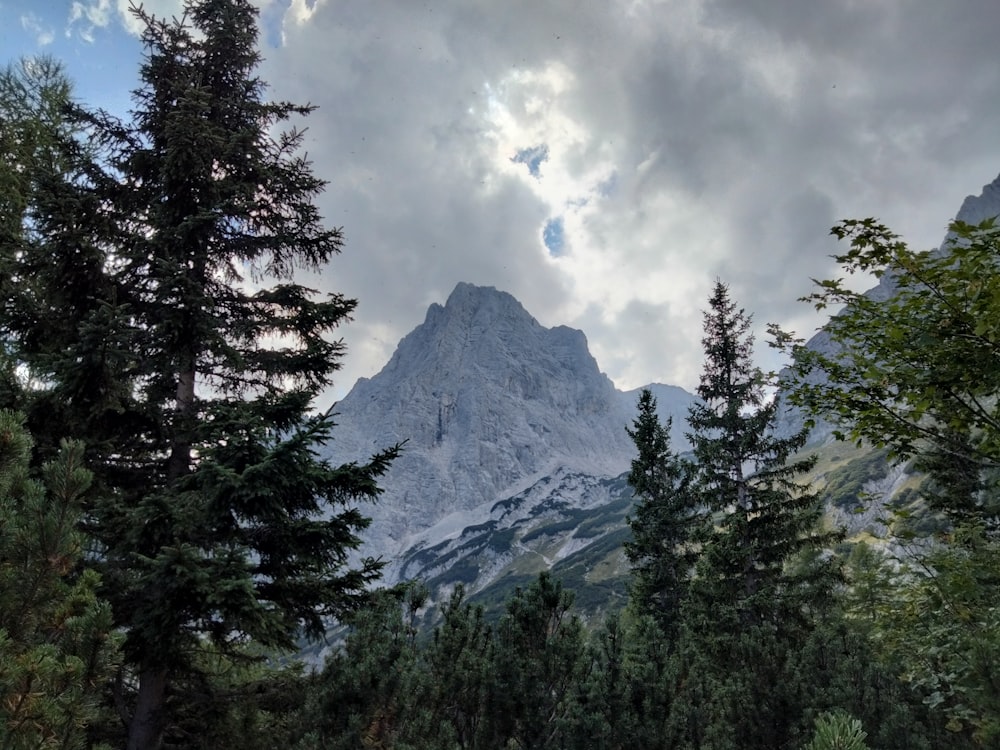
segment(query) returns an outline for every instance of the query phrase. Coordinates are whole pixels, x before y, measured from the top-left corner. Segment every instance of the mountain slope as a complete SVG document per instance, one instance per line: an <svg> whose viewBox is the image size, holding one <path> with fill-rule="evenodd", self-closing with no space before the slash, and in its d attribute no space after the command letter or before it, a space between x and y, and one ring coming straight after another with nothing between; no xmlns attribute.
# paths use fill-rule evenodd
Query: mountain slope
<svg viewBox="0 0 1000 750"><path fill-rule="evenodd" d="M433 545L458 535L464 528L491 521L495 505L562 473L593 478L612 478L627 470L634 449L625 429L634 416L638 391L619 392L597 366L582 332L566 327L544 328L507 292L459 283L444 306L432 304L423 323L402 339L388 364L373 378L359 380L350 393L332 408L339 425L328 448L334 461L360 460L381 446L406 440L405 450L386 478L384 496L373 509L366 553L380 554L390 561L389 580L416 573L403 557L413 545ZM655 385L662 417L672 416L674 445L683 448L686 411L694 397L677 387ZM574 495L572 503L596 503Z"/></svg>
<svg viewBox="0 0 1000 750"><path fill-rule="evenodd" d="M403 339L382 372L363 380L333 409L341 425L328 449L334 461L362 459L382 446L406 439L406 450L387 476L384 496L376 507L364 509L374 517L364 553L383 556L389 563L385 582L416 577L430 584L432 597L439 600L457 583L464 583L479 601L499 605L516 585L526 585L540 570L554 570L575 593L582 612L595 615L624 601L627 566L622 550L632 498L624 477L635 450L624 429L634 419L639 390L618 392L590 355L583 333L566 327L544 328L508 293L459 283L444 305L431 305L424 322ZM829 442L829 426L819 426L809 449L820 451L820 461L811 478L826 494L830 521L847 527L853 538L883 532L884 505L902 501L917 480L902 467L889 466L883 455ZM694 397L677 387L654 384L662 418L673 417L672 447L685 451L686 415ZM1000 177L977 197L967 197L957 218L972 224L1000 213ZM790 433L802 427L802 414L785 413L778 432ZM882 298L893 294L891 280L885 279L868 294ZM829 339L821 329L808 346L829 349Z"/></svg>

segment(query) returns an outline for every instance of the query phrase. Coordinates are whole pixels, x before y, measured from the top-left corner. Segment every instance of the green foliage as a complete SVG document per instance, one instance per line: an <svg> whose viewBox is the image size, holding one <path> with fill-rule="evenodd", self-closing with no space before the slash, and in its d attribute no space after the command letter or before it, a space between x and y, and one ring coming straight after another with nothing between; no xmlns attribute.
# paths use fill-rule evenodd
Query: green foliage
<svg viewBox="0 0 1000 750"><path fill-rule="evenodd" d="M40 334L34 342L44 342L54 357L73 349L73 338L66 335L67 323L80 309L75 307L56 323L46 319L47 305L42 292L47 287L43 276L35 275L35 266L25 266L28 255L49 236L52 211L73 200L80 194L72 184L81 177L78 167L85 154L74 137L78 130L64 113L71 100L71 85L61 65L49 57L39 57L10 64L0 72L0 408L23 410L25 372L18 370L19 361L14 352L17 335L12 321L34 319ZM60 439L73 432L69 424L53 424L52 436L32 430L47 459L58 452ZM65 236L81 279L89 274L88 248L79 241L79 232L66 231ZM53 290L64 300L78 301L84 288L82 284L68 284ZM58 259L48 256L38 263L53 265ZM84 213L93 207L80 205Z"/></svg>
<svg viewBox="0 0 1000 750"><path fill-rule="evenodd" d="M280 747L292 747L305 736L311 718L305 714L305 703L313 682L298 663L282 665L266 655L251 649L242 654L222 653L207 646L197 659L196 669L180 676L173 684L167 701L172 720L165 733L164 746L207 750L234 747L244 750L267 750Z"/></svg>
<svg viewBox="0 0 1000 750"><path fill-rule="evenodd" d="M80 570L84 542L75 527L81 512L81 498L91 483L91 474L83 466L83 449L79 443L64 442L60 454L43 468L43 483L28 478L31 441L18 416L0 409L0 746L7 748L82 748L88 745L88 728L101 717L102 688L115 668L118 647L112 633L111 607L97 597L98 577L92 570Z"/></svg>
<svg viewBox="0 0 1000 750"><path fill-rule="evenodd" d="M1000 735L997 674L999 638L995 592L1000 572L1000 497L996 482L1000 465L1000 383L996 366L1000 333L1000 267L1000 231L992 220L976 226L954 223L942 252L914 252L883 224L869 219L843 222L832 230L839 238L850 240L850 250L836 258L848 273L868 273L890 280L894 291L887 299L854 293L840 281L822 281L807 299L818 308L842 304L845 308L826 327L836 348L831 355L807 349L785 333L779 339L795 358L793 399L816 415L838 420L843 436L885 447L894 456L913 459L913 467L927 477L897 512L903 520L893 526L906 553L883 565L888 590L875 599L867 582L857 608L871 628L886 660L901 666L907 680L949 724L949 729L982 746L993 746ZM909 543L921 531L934 531L937 538ZM911 511L930 510L914 520ZM870 570L877 561L861 560Z"/></svg>
<svg viewBox="0 0 1000 750"><path fill-rule="evenodd" d="M715 629L730 633L740 627L768 623L784 628L800 620L805 610L824 598L823 580L828 588L834 581L832 566L809 554L833 543L840 535L821 531L818 524L822 509L817 495L795 480L813 466L815 460L791 458L806 442L806 430L789 438L778 438L771 430L778 402L766 399L767 376L752 364L753 343L749 316L734 304L725 285L717 281L705 317L704 348L706 359L698 391L701 401L690 410L691 439L697 466L692 488L700 504L716 514L700 555L694 589L707 623L716 622ZM797 557L813 560L814 565L788 565Z"/></svg>
<svg viewBox="0 0 1000 750"><path fill-rule="evenodd" d="M85 499L84 527L96 552L87 562L100 572L100 594L111 603L115 627L124 633L125 666L114 699L128 729L128 748L157 748L172 722L172 691L197 675L206 650L244 659L248 647L288 651L304 636L322 636L329 616L347 612L363 601L382 564L370 559L349 567L348 559L368 521L357 506L378 496L377 481L397 452L392 448L363 463L334 467L317 458L317 447L330 438L331 416L310 413L313 398L331 382L344 347L331 336L357 303L338 294L321 295L295 281L296 270L320 270L342 247L341 232L323 227L313 201L324 185L300 154L301 131L279 131L288 118L308 114L310 107L264 101L264 84L257 76L257 9L247 0L190 0L180 20L159 20L138 8L146 53L130 119L125 122L66 103L62 92L42 93L15 125L38 139L30 142L5 126L0 137L27 145L4 155L3 179L26 177L11 200L22 201L5 230L0 258L5 297L0 313L0 340L13 368L29 385L18 395L37 443L38 460L52 458L63 434L84 441L94 483Z"/></svg>
<svg viewBox="0 0 1000 750"><path fill-rule="evenodd" d="M859 615L846 620L833 603L798 640L764 625L707 638L704 622L684 621L675 641L670 641L654 617L629 610L610 617L588 638L570 608L569 595L546 574L508 598L502 620L491 626L480 607L469 602L460 588L444 606L441 621L428 639L418 633L419 612L426 603L420 588L388 592L354 616L345 644L330 658L306 709L300 748L368 747L419 750L466 748L506 750L513 747L614 748L705 748L724 749L802 747L814 733L813 720L825 713L845 712L858 719L875 746L883 750L925 750L952 747L956 737L930 718L919 697L876 657L866 620Z"/></svg>
<svg viewBox="0 0 1000 750"><path fill-rule="evenodd" d="M831 355L809 349L788 334L775 330L779 344L794 356L791 399L818 416L839 421L843 436L888 448L894 457L916 457L916 469L928 472L937 487L926 495L934 508L944 511L955 522L976 519L995 524L1000 507L995 492L986 491L1000 465L998 345L1000 338L1000 268L1000 231L991 220L977 226L954 222L943 252L915 252L874 218L841 222L831 233L850 242L850 251L835 257L848 274L865 273L891 280L894 292L886 299L853 292L840 280L817 281L817 290L805 299L819 309L844 307L825 327L836 349Z"/></svg>
<svg viewBox="0 0 1000 750"><path fill-rule="evenodd" d="M580 685L569 735L576 743L570 742L569 747L610 747L630 745L635 733L630 710L631 684L628 673L627 637L619 616L614 614L607 617L602 628L591 641L589 646L591 666L586 677Z"/></svg>
<svg viewBox="0 0 1000 750"><path fill-rule="evenodd" d="M316 747L366 747L422 749L537 747L559 746L573 730L577 692L586 675L587 655L582 624L568 612L572 597L545 573L527 588L517 590L507 602L505 613L494 627L485 620L482 607L467 602L462 588L456 589L429 641L419 641L414 619L425 602L420 588L383 594L374 605L357 613L343 648L330 657L320 681L319 698L312 710L318 719L312 741Z"/></svg>
<svg viewBox="0 0 1000 750"><path fill-rule="evenodd" d="M816 719L816 731L810 743L805 746L805 750L868 750L868 745L864 742L868 734L863 731L861 722L844 713L825 713Z"/></svg>
<svg viewBox="0 0 1000 750"><path fill-rule="evenodd" d="M638 500L633 514L628 519L633 538L625 543L624 548L632 569L631 604L653 615L668 634L673 634L695 557L694 540L700 519L696 507L696 496L690 489L691 467L670 451L669 439L669 423L665 426L660 422L656 408L656 399L648 389L643 389L638 400L638 414L632 429L626 428L636 447L638 455L632 460L628 480Z"/></svg>
<svg viewBox="0 0 1000 750"><path fill-rule="evenodd" d="M351 630L343 646L328 658L309 711L313 716L314 741L319 748L392 747L406 722L413 695L411 688L417 651L415 622L417 613L424 603L424 592L420 589L400 589L381 592L365 607L352 614L348 619Z"/></svg>
<svg viewBox="0 0 1000 750"><path fill-rule="evenodd" d="M893 560L861 546L851 558L851 612L870 629L886 662L900 665L905 680L935 712L947 718L950 732L983 746L992 747L1000 735L1000 690L995 677L1000 666L1000 618L995 593L1000 581L1000 555L995 544L985 539L981 529L958 527L956 543L927 551L915 549Z"/></svg>
<svg viewBox="0 0 1000 750"><path fill-rule="evenodd" d="M535 584L525 590L518 590L507 604L507 611L498 624L495 635L495 656L492 668L496 685L490 718L494 725L493 733L513 739L519 747L549 747L554 745L570 715L569 704L573 690L582 677L584 633L581 623L569 613L573 597L546 573L542 573Z"/></svg>
<svg viewBox="0 0 1000 750"><path fill-rule="evenodd" d="M483 746L487 738L490 698L492 689L493 631L485 621L482 608L466 601L464 591L459 587L445 606L441 624L435 628L432 639L421 655L422 669L413 691L419 698L419 709L407 726L407 733L414 745L422 741L428 747L442 747L470 748Z"/></svg>
<svg viewBox="0 0 1000 750"><path fill-rule="evenodd" d="M712 524L700 534L695 574L681 606L681 617L665 678L670 697L666 732L680 747L747 748L787 747L802 740L807 712L823 698L824 686L805 684L801 668L809 638L821 613L829 609L837 571L821 552L840 536L819 530L821 507L817 496L795 480L814 464L792 456L806 441L805 431L789 438L777 437L772 430L777 404L765 396L770 380L754 365L749 316L731 301L727 287L717 281L705 317L705 363L698 391L701 401L690 409L689 422L695 462L688 505L710 510Z"/></svg>
<svg viewBox="0 0 1000 750"><path fill-rule="evenodd" d="M67 134L66 121L60 110L70 101L71 87L61 65L50 57L38 57L7 65L0 74L0 185L0 244L7 252L22 240L23 223L29 212L41 178L59 159L59 141ZM0 284L5 284L5 277L0 274Z"/></svg>

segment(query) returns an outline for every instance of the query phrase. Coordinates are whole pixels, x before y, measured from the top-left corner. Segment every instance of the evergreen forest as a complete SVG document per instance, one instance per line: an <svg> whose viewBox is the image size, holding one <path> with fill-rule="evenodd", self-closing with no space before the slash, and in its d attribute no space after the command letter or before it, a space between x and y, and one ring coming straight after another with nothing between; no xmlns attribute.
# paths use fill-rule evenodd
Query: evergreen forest
<svg viewBox="0 0 1000 750"><path fill-rule="evenodd" d="M549 572L515 591L496 614L472 602L461 586L429 617L429 591L419 582L380 586L381 560L357 557L379 483L404 445L383 445L365 462L331 466L317 450L337 429L314 405L347 355L335 332L349 321L357 300L305 287L302 274L333 267L345 244L341 229L326 227L314 203L325 183L303 155L301 122L312 107L268 100L259 67L257 11L249 0L189 0L183 18L163 20L138 9L145 53L129 119L79 104L62 64L48 57L9 63L0 78L0 747L16 749L319 748L467 749L591 748L927 750L1000 744L1000 227L955 223L943 252L917 252L876 219L847 220L834 227L842 272L891 279L896 293L884 300L858 293L839 280L820 280L804 302L832 313L825 352L773 326L769 340L793 363L780 377L755 367L752 317L718 279L704 305L699 403L687 415L690 453L675 452L652 393L643 391L628 431L636 449L627 480L635 496L622 553L630 569L628 605L598 622L574 611L573 593ZM921 477L903 503L885 509L888 539L849 538L823 513L832 496L804 480L817 460L806 447L812 425L819 424ZM783 409L803 414L804 429L789 435L775 428ZM322 665L306 664L301 657L306 643L322 644Z"/></svg>

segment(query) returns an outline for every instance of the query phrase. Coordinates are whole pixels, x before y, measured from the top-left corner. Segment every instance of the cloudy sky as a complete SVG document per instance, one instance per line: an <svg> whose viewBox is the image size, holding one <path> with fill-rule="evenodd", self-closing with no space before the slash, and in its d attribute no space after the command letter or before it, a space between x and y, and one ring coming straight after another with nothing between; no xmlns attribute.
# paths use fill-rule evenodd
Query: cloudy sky
<svg viewBox="0 0 1000 750"><path fill-rule="evenodd" d="M567 324L584 330L600 367L623 389L658 380L694 389L700 367L701 313L714 278L723 278L762 330L769 321L809 334L820 321L797 298L810 290L810 278L835 274L829 255L839 249L827 232L839 218L877 215L918 248L937 245L961 201L1000 174L1000 60L996 45L1000 6L995 0L594 0L261 0L263 68L272 97L319 105L308 121L308 154L329 186L320 203L328 223L345 228L346 250L314 284L359 298L356 320L342 331L350 350L332 400L343 395L357 377L375 374L432 302L443 302L459 280L511 291L543 325ZM0 0L0 43L7 59L46 52L64 60L83 101L124 114L141 54L127 0ZM148 0L145 7L165 16L178 12L178 0ZM762 335L757 346L763 366L772 363Z"/></svg>

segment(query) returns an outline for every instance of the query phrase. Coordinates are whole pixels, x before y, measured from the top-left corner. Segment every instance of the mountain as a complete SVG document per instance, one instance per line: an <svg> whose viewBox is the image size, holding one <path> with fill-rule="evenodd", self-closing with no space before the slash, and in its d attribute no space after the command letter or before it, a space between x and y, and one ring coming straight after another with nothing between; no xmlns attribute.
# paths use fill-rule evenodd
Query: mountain
<svg viewBox="0 0 1000 750"><path fill-rule="evenodd" d="M965 198L955 217L956 221L975 225L992 218L1000 218L1000 175L994 181L984 186L980 195L976 196L970 195ZM801 429L806 417L802 411L795 407L788 407L779 417L775 431L782 436L788 436ZM881 277L878 284L867 291L865 295L876 300L885 300L892 296L896 291L895 276L890 272ZM821 328L806 343L806 348L823 353L828 356L835 354L838 350L826 330ZM810 445L817 446L830 439L833 428L833 424L819 419L810 435ZM950 231L945 237L939 249L942 253L951 239Z"/></svg>
<svg viewBox="0 0 1000 750"><path fill-rule="evenodd" d="M634 418L639 390L619 392L597 366L582 332L565 327L544 328L510 295L490 287L459 284L444 305L431 304L424 321L401 341L389 362L374 378L359 380L350 393L332 408L339 425L326 449L334 462L362 460L380 447L406 440L405 450L386 476L381 502L364 510L373 517L363 554L381 555L388 563L386 583L419 577L438 601L457 583L463 583L476 599L488 605L503 603L513 587L526 584L542 570L551 570L575 593L579 612L594 615L624 601L627 567L622 550L632 498L624 476L635 450L624 429ZM901 466L890 466L884 454L829 441L830 425L819 425L810 446L820 459L810 479L824 494L830 520L846 527L853 538L882 534L883 505L902 500L920 482ZM672 417L673 448L685 451L686 414L694 396L674 386L653 385L662 418ZM1000 213L1000 176L978 196L966 198L956 218L972 224ZM791 410L780 421L777 431L788 434L801 428L803 415ZM831 352L829 338L821 329L807 345ZM884 298L894 293L887 277L867 294Z"/></svg>
<svg viewBox="0 0 1000 750"><path fill-rule="evenodd" d="M402 456L394 463L383 484L385 492L376 506L365 509L372 517L363 553L380 555L389 562L387 581L416 576L428 578L455 564L455 545L473 549L472 539L500 530L509 532L488 543L510 563L522 555L554 561L560 552L538 553L524 545L519 535L538 531L539 523L578 516L621 501L628 492L621 475L627 471L635 448L625 430L634 417L639 391L619 392L590 355L583 332L563 326L544 328L508 293L461 282L443 305L431 304L423 323L402 339L387 365L371 379L360 379L347 396L331 408L338 426L327 449L333 461L361 460L381 446L406 441ZM672 437L676 448L685 449L686 410L695 397L676 386L653 385L662 418L673 417ZM471 588L483 588L503 566L495 562L478 566ZM587 544L571 543L577 551L597 539L589 536ZM617 516L621 528L624 508Z"/></svg>

